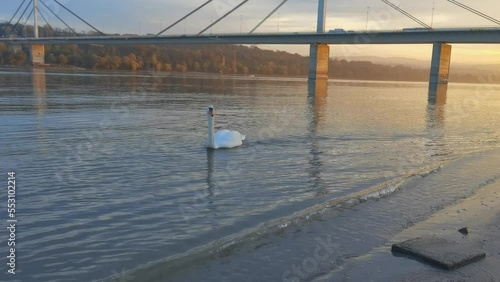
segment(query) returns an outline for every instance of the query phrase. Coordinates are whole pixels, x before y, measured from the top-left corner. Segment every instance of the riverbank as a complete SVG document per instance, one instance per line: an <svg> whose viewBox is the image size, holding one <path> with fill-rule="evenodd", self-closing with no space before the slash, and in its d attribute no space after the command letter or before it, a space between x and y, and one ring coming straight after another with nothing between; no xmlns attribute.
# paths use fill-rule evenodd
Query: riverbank
<svg viewBox="0 0 500 282"><path fill-rule="evenodd" d="M78 70L78 71L87 70L87 69L79 67L67 65L44 64L43 64L39 65L25 65L21 66L15 65L0 65L0 69L7 69L11 70L12 69L29 70L33 69L38 68L53 70L69 70L73 71Z"/></svg>
<svg viewBox="0 0 500 282"><path fill-rule="evenodd" d="M300 79L307 80L307 76L295 75L283 75L245 74L223 73L211 72L189 71L185 72L181 71L158 71L153 69L145 70L133 70L135 71L116 69L118 70L97 69L85 68L69 65L44 64L42 65L0 65L0 70L3 69L13 70L11 69L23 70L42 69L60 71L79 71L98 72L115 74L118 73L128 73L141 74L145 73L149 74L168 75L204 75L208 76L233 77L258 78L285 79ZM329 76L329 81L340 81L379 82L418 83L427 83L427 80L416 80L394 79L372 79L354 78ZM450 84L458 84L471 85L480 84L479 82L475 82L457 80L453 81L450 81ZM488 79L484 79L483 84L490 85L500 85L498 82Z"/></svg>

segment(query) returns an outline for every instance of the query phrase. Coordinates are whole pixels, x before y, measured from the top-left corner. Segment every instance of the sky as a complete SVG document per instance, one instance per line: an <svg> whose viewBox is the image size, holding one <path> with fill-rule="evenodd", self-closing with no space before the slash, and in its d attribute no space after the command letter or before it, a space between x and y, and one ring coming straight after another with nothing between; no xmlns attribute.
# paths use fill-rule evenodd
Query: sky
<svg viewBox="0 0 500 282"><path fill-rule="evenodd" d="M202 0L181 1L174 0L58 0L63 4L96 27L106 33L155 34L206 1ZM326 30L338 28L346 30L399 30L403 28L419 27L419 25L379 0L328 0ZM469 12L444 0L389 0L393 3L434 28L473 27L494 27L498 25ZM256 32L313 32L316 28L318 0L289 0L286 4L265 22ZM360 56L403 57L430 61L432 46L428 45L331 45L331 56L350 60ZM248 32L283 0L249 0L246 4L206 32L219 33L231 33ZM215 0L170 30L165 34L194 34L199 32L243 0ZM453 45L452 62L472 64L500 64L500 45ZM500 0L460 0L459 1L488 15L500 19ZM52 0L40 0L49 6L61 18L77 30L86 30L90 29L68 12L61 8ZM0 21L8 21L23 0L1 0ZM301 45L260 45L261 48L283 50L308 56L309 47ZM63 27L59 20L40 3L40 9L51 25Z"/></svg>

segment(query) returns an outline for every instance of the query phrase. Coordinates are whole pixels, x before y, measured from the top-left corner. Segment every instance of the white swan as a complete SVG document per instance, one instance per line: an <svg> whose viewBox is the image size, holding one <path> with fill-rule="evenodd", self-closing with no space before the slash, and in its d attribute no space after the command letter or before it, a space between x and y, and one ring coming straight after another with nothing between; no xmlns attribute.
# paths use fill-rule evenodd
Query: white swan
<svg viewBox="0 0 500 282"><path fill-rule="evenodd" d="M241 134L238 131L222 130L217 131L214 135L214 119L215 111L213 106L209 106L207 114L208 120L208 138L207 147L212 149L225 148L231 148L236 147L242 145L242 141L245 140L246 136Z"/></svg>

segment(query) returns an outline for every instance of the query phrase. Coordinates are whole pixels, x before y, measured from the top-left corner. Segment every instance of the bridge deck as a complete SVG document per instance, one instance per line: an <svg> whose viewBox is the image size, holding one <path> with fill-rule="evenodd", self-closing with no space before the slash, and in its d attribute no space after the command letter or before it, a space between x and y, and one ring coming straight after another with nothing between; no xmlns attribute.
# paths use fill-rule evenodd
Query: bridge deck
<svg viewBox="0 0 500 282"><path fill-rule="evenodd" d="M476 29L441 29L427 30L413 29L397 31L377 31L365 32L339 31L328 33L281 33L259 34L230 34L208 35L182 35L157 37L153 36L113 36L46 38L0 38L0 43L19 44L310 44L315 43L338 44L425 44L437 42L468 44L493 44L500 43L500 28L480 28Z"/></svg>

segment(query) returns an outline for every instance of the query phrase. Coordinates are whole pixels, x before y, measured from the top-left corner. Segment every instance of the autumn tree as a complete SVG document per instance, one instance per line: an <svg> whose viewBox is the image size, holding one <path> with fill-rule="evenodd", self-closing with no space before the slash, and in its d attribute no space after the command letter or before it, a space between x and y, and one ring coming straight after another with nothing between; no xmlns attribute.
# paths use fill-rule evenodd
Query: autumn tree
<svg viewBox="0 0 500 282"><path fill-rule="evenodd" d="M62 65L66 65L68 63L68 59L64 54L60 54L58 57L58 63Z"/></svg>

